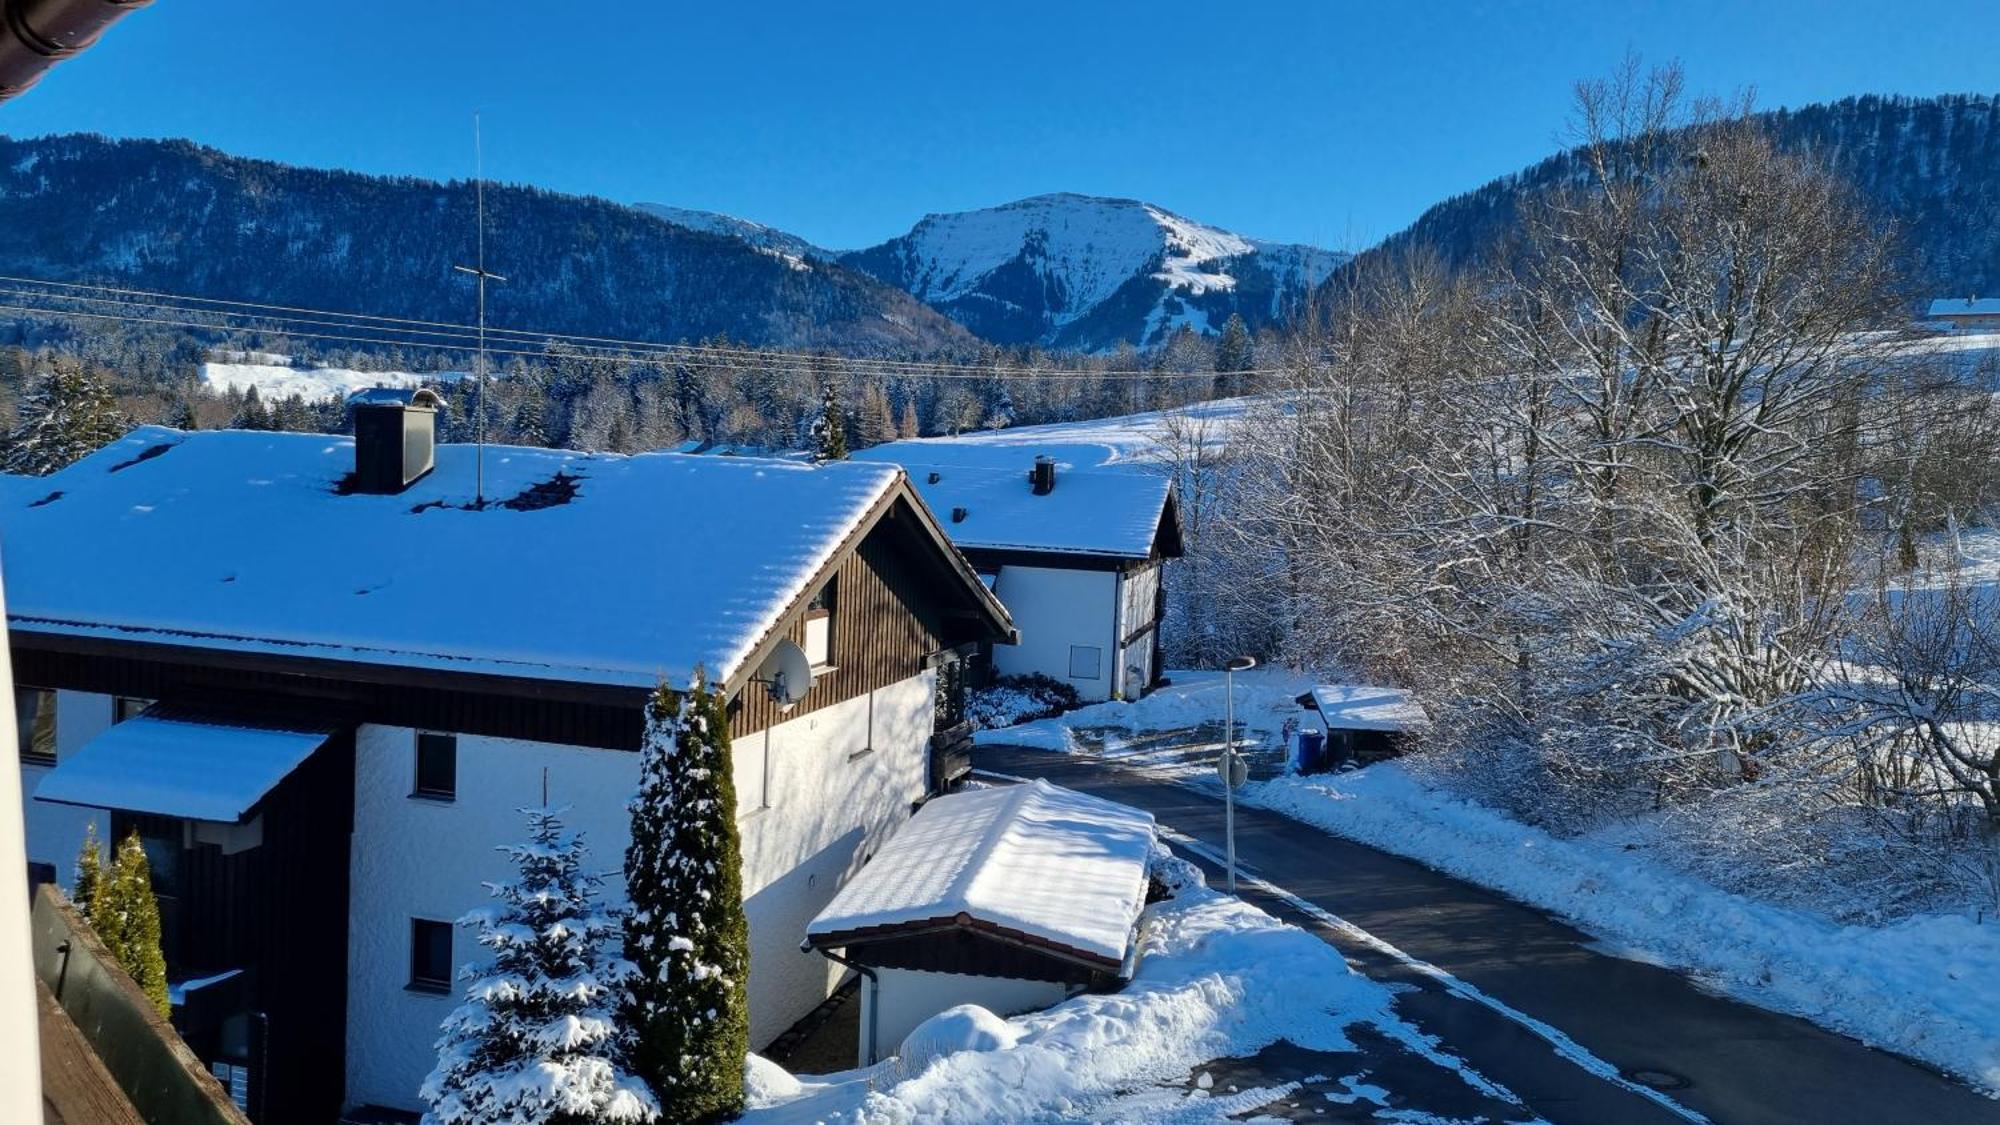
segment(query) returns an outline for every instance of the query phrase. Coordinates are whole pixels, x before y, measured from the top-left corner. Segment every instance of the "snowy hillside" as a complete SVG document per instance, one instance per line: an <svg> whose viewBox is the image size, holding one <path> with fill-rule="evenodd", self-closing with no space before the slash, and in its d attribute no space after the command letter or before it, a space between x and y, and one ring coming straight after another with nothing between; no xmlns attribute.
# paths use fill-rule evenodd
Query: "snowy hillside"
<svg viewBox="0 0 2000 1125"><path fill-rule="evenodd" d="M638 210L688 229L740 239L757 249L786 261L797 269L807 269L810 261L831 259L831 254L796 235L752 221L717 212L691 209L656 203L641 203L634 205Z"/></svg>
<svg viewBox="0 0 2000 1125"><path fill-rule="evenodd" d="M1345 260L1345 255L1312 247L1259 241L1190 220L1145 202L1064 193L1040 196L985 210L926 216L910 233L875 247L842 255L841 261L904 289L989 340L1108 351L1126 340L1141 346L1156 344L1184 324L1203 332L1217 332L1232 313L1240 313L1253 328L1280 318L1286 307Z"/></svg>
<svg viewBox="0 0 2000 1125"><path fill-rule="evenodd" d="M362 371L342 368L294 367L286 356L263 353L237 353L228 357L262 362L205 362L200 367L200 380L207 389L219 395L231 391L246 392L254 387L262 401L271 402L297 395L309 402L343 398L354 391L374 387L411 387L426 383L448 382L464 377L463 372L434 372L422 374L386 371Z"/></svg>

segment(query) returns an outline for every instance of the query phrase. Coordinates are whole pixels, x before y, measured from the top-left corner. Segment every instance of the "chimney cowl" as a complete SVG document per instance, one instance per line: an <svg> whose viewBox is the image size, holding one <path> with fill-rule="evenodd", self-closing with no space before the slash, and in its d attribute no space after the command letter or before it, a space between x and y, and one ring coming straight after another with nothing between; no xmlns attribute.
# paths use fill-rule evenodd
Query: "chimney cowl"
<svg viewBox="0 0 2000 1125"><path fill-rule="evenodd" d="M1030 475L1031 489L1034 495L1046 495L1052 492L1056 484L1057 463L1053 457L1038 455L1035 459Z"/></svg>
<svg viewBox="0 0 2000 1125"><path fill-rule="evenodd" d="M377 388L356 391L348 400L353 420L355 463L351 490L358 493L397 494L432 470L435 463L436 416L443 402L435 392L421 388Z"/></svg>

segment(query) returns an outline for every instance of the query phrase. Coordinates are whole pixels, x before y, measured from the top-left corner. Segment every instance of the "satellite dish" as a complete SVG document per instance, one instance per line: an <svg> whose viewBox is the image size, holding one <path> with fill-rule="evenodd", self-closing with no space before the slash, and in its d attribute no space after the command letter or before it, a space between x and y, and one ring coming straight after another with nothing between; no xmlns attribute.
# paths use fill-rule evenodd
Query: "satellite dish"
<svg viewBox="0 0 2000 1125"><path fill-rule="evenodd" d="M784 710L788 710L800 702L812 688L814 679L810 661L801 647L790 639L783 639L761 666L757 680L765 685L772 699Z"/></svg>

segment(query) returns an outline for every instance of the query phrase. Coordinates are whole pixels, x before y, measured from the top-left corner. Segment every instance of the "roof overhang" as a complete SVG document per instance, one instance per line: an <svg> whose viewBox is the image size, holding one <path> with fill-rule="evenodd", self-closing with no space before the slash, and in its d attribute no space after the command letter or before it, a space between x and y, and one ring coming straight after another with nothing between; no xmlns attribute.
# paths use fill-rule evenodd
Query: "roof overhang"
<svg viewBox="0 0 2000 1125"><path fill-rule="evenodd" d="M59 762L41 781L33 796L40 801L229 824L246 823L262 800L334 734L331 729L290 729L152 711L116 724Z"/></svg>

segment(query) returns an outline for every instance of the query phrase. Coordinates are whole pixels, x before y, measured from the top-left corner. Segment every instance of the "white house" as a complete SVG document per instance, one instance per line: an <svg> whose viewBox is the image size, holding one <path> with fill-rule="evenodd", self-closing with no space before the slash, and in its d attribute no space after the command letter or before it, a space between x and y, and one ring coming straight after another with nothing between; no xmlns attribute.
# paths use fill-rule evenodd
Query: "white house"
<svg viewBox="0 0 2000 1125"><path fill-rule="evenodd" d="M751 951L753 1044L764 1044L825 997L840 970L797 946L806 924L933 789L928 756L935 731L959 712L935 698L964 652L1014 636L1008 618L895 467L652 454L628 457L497 447L431 446L428 410L407 400L358 410L358 437L145 428L49 478L0 488L0 538L20 720L29 858L66 880L87 823L103 837L138 830L153 858L171 973L193 984L178 1018L202 1058L241 1087L258 1122L330 1121L345 1107L413 1108L461 967L479 951L451 922L487 900L481 884L506 874L500 846L523 836L522 805L566 805L617 895L646 697L662 681L685 685L697 668L728 694ZM786 710L767 687L769 661L789 640L817 666L810 693Z"/></svg>
<svg viewBox="0 0 2000 1125"><path fill-rule="evenodd" d="M2000 330L2000 298L1968 298L1933 299L1929 304L1926 319L1947 326L1956 331L1989 331Z"/></svg>
<svg viewBox="0 0 2000 1125"><path fill-rule="evenodd" d="M1151 463L1105 463L1067 444L931 439L889 443L858 452L857 459L902 465L951 538L1008 607L1021 635L1018 643L991 646L992 669L1002 675L1040 673L1071 684L1086 701L1140 697L1161 677L1162 563L1182 553L1176 493L1170 471Z"/></svg>
<svg viewBox="0 0 2000 1125"><path fill-rule="evenodd" d="M810 924L807 941L819 950L838 951L864 972L858 1063L866 1066L891 1053L922 1021L959 1004L976 1004L1004 1016L1053 1005L1076 992L1130 980L1137 956L1137 925L1144 909L1155 830L1152 814L1037 780L1026 784L958 792L928 803Z"/></svg>

